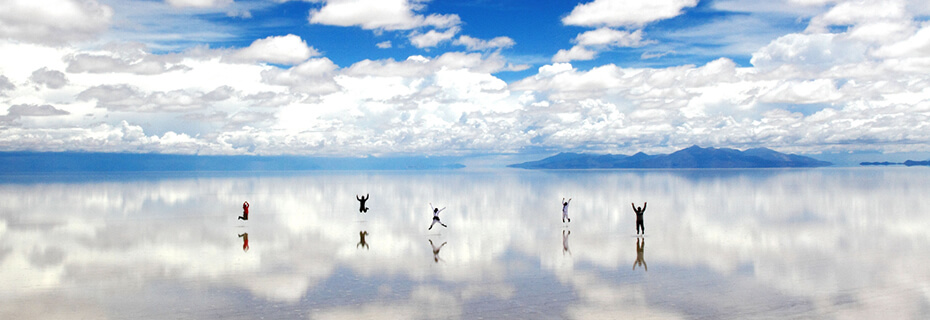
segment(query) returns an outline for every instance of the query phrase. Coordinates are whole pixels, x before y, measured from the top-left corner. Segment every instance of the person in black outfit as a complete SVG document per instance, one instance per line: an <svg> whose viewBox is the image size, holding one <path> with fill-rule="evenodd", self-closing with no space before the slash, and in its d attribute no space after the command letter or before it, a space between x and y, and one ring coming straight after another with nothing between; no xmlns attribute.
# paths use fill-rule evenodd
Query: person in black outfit
<svg viewBox="0 0 930 320"><path fill-rule="evenodd" d="M369 198L371 196L368 194L367 193L365 197L359 197L359 195L357 195L357 199L360 203L359 213L366 213L370 209L364 205Z"/></svg>
<svg viewBox="0 0 930 320"><path fill-rule="evenodd" d="M632 202L631 204L636 215L636 226L637 234L640 234L640 230L642 230L642 234L646 234L645 233L643 222L643 215L646 209L647 202L644 202L644 206L640 208L637 208Z"/></svg>

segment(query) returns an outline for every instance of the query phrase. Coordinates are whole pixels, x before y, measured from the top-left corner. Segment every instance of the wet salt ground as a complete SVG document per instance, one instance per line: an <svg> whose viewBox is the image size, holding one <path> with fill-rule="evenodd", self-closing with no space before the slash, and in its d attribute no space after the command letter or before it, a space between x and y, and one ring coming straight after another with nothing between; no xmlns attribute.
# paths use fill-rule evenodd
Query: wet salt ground
<svg viewBox="0 0 930 320"><path fill-rule="evenodd" d="M930 270L925 269L930 255L930 205L921 199L930 189L925 168L647 171L340 172L234 175L190 174L60 177L7 177L0 186L0 282L0 318L222 318L226 319L287 318L330 319L359 318L619 318L632 317L706 319L786 318L921 318L930 312ZM631 202L648 201L643 266L635 266L637 251ZM426 231L431 221L429 203L448 208L439 215L449 227ZM572 197L569 225L561 223L561 197ZM369 214L359 214L355 194L370 193ZM251 202L250 222L237 221L244 200ZM442 246L437 263L429 239ZM249 233L249 251L243 251L241 233ZM359 246L360 231L367 231L367 248Z"/></svg>

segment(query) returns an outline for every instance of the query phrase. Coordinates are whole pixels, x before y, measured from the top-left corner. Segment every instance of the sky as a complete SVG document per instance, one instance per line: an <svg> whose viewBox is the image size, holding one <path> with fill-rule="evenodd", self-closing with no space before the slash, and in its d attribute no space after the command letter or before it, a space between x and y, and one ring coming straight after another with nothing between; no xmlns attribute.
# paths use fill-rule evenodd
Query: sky
<svg viewBox="0 0 930 320"><path fill-rule="evenodd" d="M176 0L154 1L92 0L0 0L0 151L59 151L231 155L304 155L346 157L423 155L436 156L562 152L621 153L666 153L693 145L742 149L764 147L791 153L927 153L930 145L930 2L898 0L596 0L590 1L492 0Z"/></svg>

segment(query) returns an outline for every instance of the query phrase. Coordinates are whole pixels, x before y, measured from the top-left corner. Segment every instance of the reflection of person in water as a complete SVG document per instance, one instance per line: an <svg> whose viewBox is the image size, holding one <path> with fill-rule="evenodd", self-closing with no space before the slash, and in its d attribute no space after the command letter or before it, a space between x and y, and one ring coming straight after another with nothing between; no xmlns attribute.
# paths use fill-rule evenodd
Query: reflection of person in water
<svg viewBox="0 0 930 320"><path fill-rule="evenodd" d="M432 208L433 212L434 215L433 220L428 230L431 230L433 226L437 223L438 223L444 227L448 227L440 221L439 214L440 212L446 208L444 207L440 209L435 208L430 202L430 207Z"/></svg>
<svg viewBox="0 0 930 320"><path fill-rule="evenodd" d="M249 208L250 204L249 206L248 200L243 203L243 215L237 218L240 220L248 220Z"/></svg>
<svg viewBox="0 0 930 320"><path fill-rule="evenodd" d="M436 247L431 239L429 240L434 256L434 260L437 264L441 259L439 257L439 253L441 249L447 242L443 242L439 247Z"/></svg>
<svg viewBox="0 0 930 320"><path fill-rule="evenodd" d="M568 230L564 230L562 231L563 241L562 240L563 248L563 257L566 252L568 252L571 256L571 252L568 245L568 237L572 231Z"/></svg>
<svg viewBox="0 0 930 320"><path fill-rule="evenodd" d="M633 270L635 270L636 266L639 265L643 266L645 271L648 271L648 268L645 262L643 257L644 253L645 239L639 238L637 238L637 258L633 266ZM642 240L642 242L640 245L640 240Z"/></svg>
<svg viewBox="0 0 930 320"><path fill-rule="evenodd" d="M360 203L359 213L366 213L370 209L364 205L369 198L371 196L368 194L367 193L365 197L359 197L359 195L357 195L357 199Z"/></svg>
<svg viewBox="0 0 930 320"><path fill-rule="evenodd" d="M562 207L562 219L564 224L566 221L570 222L570 218L568 216L568 206L571 200L573 199L569 198L568 202L567 200L566 202L564 197L562 200L563 209Z"/></svg>
<svg viewBox="0 0 930 320"><path fill-rule="evenodd" d="M369 249L369 245L367 243L365 238L368 234L368 232L366 231L360 231L359 236L360 234L360 241L357 245L357 248L361 247L360 246L364 248Z"/></svg>
<svg viewBox="0 0 930 320"><path fill-rule="evenodd" d="M249 250L248 237L248 233L245 233L237 235L241 238L243 238L243 251L246 252Z"/></svg>
<svg viewBox="0 0 930 320"><path fill-rule="evenodd" d="M640 230L642 230L642 234L644 235L645 234L643 222L643 215L646 209L647 202L644 202L644 206L639 208L636 207L635 204L631 203L631 204L636 215L636 226L637 234L640 234Z"/></svg>

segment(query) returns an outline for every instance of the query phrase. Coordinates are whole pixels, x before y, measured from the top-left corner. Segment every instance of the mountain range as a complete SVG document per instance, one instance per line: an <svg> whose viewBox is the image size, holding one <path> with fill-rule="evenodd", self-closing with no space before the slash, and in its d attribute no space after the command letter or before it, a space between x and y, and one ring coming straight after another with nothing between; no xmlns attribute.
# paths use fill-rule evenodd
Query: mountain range
<svg viewBox="0 0 930 320"><path fill-rule="evenodd" d="M609 168L768 168L791 167L820 167L833 165L831 163L804 156L782 153L766 148L756 148L743 151L726 148L702 148L696 145L668 154L650 155L640 152L631 156L623 155L598 155L571 153L561 153L541 160L509 165L509 167L529 169L586 169Z"/></svg>

